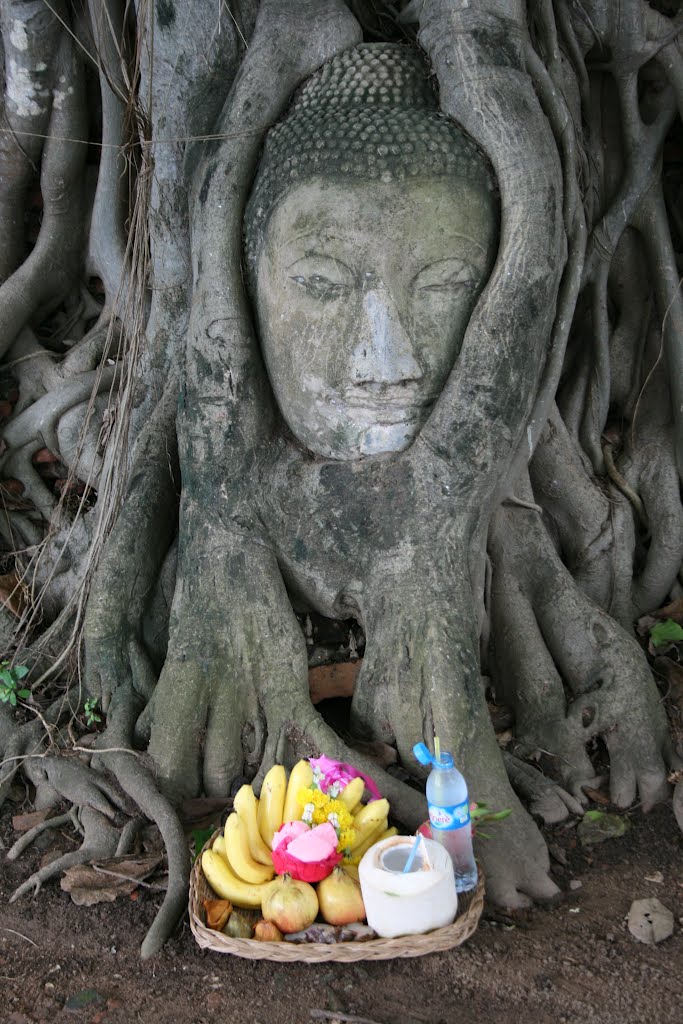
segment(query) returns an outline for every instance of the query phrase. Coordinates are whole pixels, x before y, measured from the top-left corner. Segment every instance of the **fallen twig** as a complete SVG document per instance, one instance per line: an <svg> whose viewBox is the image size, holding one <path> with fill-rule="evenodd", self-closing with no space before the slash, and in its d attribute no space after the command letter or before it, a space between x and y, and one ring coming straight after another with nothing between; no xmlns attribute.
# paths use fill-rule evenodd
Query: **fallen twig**
<svg viewBox="0 0 683 1024"><path fill-rule="evenodd" d="M20 932L10 928L4 927L3 926L2 930L17 936L23 939L29 943L36 948L40 948L39 945L27 936Z"/></svg>
<svg viewBox="0 0 683 1024"><path fill-rule="evenodd" d="M96 872L129 882L137 886L141 886L149 889L155 891L165 892L167 887L158 884L146 882L133 876L103 868L95 864L91 864L92 869Z"/></svg>

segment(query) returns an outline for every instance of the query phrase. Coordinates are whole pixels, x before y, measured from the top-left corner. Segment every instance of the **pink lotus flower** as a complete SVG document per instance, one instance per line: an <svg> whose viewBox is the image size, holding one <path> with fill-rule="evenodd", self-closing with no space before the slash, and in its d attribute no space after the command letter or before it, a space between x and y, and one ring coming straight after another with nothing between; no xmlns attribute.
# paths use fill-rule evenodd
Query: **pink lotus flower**
<svg viewBox="0 0 683 1024"><path fill-rule="evenodd" d="M373 799L381 799L381 793L372 779L349 764L340 762L323 755L318 758L310 758L309 762L313 770L313 782L322 792L337 796L353 778L359 777L363 778L366 787L371 794Z"/></svg>
<svg viewBox="0 0 683 1024"><path fill-rule="evenodd" d="M272 852L273 865L277 874L287 873L297 880L313 883L321 880L329 875L342 858L337 851L337 835L331 824L325 823L312 829L298 821L285 824L273 837Z"/></svg>

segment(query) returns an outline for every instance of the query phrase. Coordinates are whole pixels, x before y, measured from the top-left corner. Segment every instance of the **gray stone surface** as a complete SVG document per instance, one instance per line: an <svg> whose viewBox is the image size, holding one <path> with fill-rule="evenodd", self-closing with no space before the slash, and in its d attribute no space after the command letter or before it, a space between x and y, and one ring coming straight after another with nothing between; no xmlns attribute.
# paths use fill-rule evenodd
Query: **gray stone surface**
<svg viewBox="0 0 683 1024"><path fill-rule="evenodd" d="M256 305L265 361L280 410L294 436L313 453L327 458L349 459L406 449L424 424L456 360L473 306L487 277L496 238L496 210L490 193L462 179L427 178L395 183L314 179L293 189L279 204L269 224L258 268Z"/></svg>

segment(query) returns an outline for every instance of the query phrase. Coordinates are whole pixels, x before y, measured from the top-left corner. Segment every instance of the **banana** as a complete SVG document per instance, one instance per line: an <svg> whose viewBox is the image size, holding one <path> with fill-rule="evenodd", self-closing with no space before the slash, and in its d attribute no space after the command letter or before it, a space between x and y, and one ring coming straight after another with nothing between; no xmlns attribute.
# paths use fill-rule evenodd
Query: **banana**
<svg viewBox="0 0 683 1024"><path fill-rule="evenodd" d="M356 833L354 840L349 848L354 851L366 841L372 833L376 831L381 823L388 817L389 809L389 802L385 797L373 801L362 807L354 821L354 826ZM382 827L386 829L386 824Z"/></svg>
<svg viewBox="0 0 683 1024"><path fill-rule="evenodd" d="M349 782L339 795L339 798L350 812L353 812L362 799L365 785L364 780L360 777L356 777Z"/></svg>
<svg viewBox="0 0 683 1024"><path fill-rule="evenodd" d="M360 861L367 850L376 844L399 833L397 827L386 828L387 823L387 819L384 819L376 831L358 847L353 850L349 860L343 862L342 866L346 869L351 868L356 870Z"/></svg>
<svg viewBox="0 0 683 1024"><path fill-rule="evenodd" d="M298 802L298 794L300 790L311 786L313 775L312 768L307 760L300 760L294 767L291 772L288 783L283 812L283 823L302 819L304 807Z"/></svg>
<svg viewBox="0 0 683 1024"><path fill-rule="evenodd" d="M359 873L357 864L345 861L342 865L344 871L352 878L357 881L359 881Z"/></svg>
<svg viewBox="0 0 683 1024"><path fill-rule="evenodd" d="M202 869L207 880L219 897L230 900L234 905L243 908L260 909L262 900L269 890L271 883L253 884L248 883L237 877L232 871L223 857L211 849L205 851L202 855Z"/></svg>
<svg viewBox="0 0 683 1024"><path fill-rule="evenodd" d="M287 785L287 780L284 766L276 764L268 772L263 781L257 812L257 821L260 834L267 847L271 847L274 833L279 830L283 822L283 814Z"/></svg>
<svg viewBox="0 0 683 1024"><path fill-rule="evenodd" d="M247 832L244 822L237 813L233 812L227 819L224 830L227 861L233 872L244 881L253 884L262 884L272 878L274 871L272 861L269 867L259 863L253 859L250 852Z"/></svg>
<svg viewBox="0 0 683 1024"><path fill-rule="evenodd" d="M215 840L211 849L215 852L221 856L227 861L227 856L225 846L225 840L223 835L219 835Z"/></svg>
<svg viewBox="0 0 683 1024"><path fill-rule="evenodd" d="M234 808L244 823L246 829L250 854L255 861L267 866L272 866L272 859L270 851L261 837L257 822L257 812L258 802L255 796L251 785L245 783L234 797Z"/></svg>
<svg viewBox="0 0 683 1024"><path fill-rule="evenodd" d="M383 833L387 830L388 821L385 817L372 831L361 844L352 848L352 863L358 863L366 851L379 840Z"/></svg>

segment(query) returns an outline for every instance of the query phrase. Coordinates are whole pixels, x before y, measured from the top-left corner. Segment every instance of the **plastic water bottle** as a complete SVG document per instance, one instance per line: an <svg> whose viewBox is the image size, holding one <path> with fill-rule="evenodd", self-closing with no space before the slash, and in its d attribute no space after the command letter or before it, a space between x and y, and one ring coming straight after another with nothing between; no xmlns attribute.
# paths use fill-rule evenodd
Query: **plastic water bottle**
<svg viewBox="0 0 683 1024"><path fill-rule="evenodd" d="M426 791L432 837L447 849L453 861L457 893L466 892L476 887L478 875L473 849L467 784L461 772L455 767L452 755L442 751L438 760L432 754L424 743L414 745L413 751L418 761L424 765L431 764L432 770L427 780Z"/></svg>

